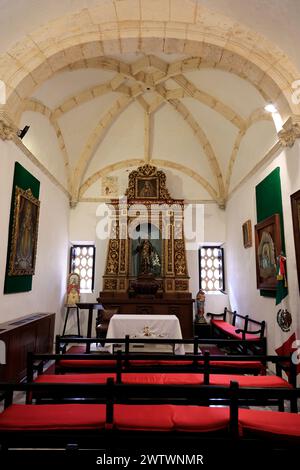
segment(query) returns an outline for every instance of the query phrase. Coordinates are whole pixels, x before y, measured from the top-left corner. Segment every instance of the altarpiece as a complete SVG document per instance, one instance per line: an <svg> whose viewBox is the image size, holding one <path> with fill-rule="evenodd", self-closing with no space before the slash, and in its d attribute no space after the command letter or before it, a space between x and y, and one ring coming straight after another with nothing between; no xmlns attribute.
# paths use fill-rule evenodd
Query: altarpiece
<svg viewBox="0 0 300 470"><path fill-rule="evenodd" d="M184 232L184 199L172 199L167 188L165 173L154 166L146 164L129 173L129 182L125 197L122 201L112 198L111 203L113 218L111 222L111 230L103 282L103 289L99 296L98 301L109 307L114 306L119 308L120 313L169 314L174 314L178 316L183 326L183 333L184 337L192 335L192 299L189 290L189 278L187 265ZM180 319L185 313L185 320Z"/></svg>

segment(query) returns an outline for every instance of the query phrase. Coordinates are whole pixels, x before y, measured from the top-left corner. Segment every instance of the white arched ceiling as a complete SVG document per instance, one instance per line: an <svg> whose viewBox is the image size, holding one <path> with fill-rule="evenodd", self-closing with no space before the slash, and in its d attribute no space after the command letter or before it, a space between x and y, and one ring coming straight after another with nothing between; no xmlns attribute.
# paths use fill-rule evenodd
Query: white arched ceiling
<svg viewBox="0 0 300 470"><path fill-rule="evenodd" d="M63 147L69 170L69 178L83 156L88 154L88 160L81 175L81 187L88 188L92 177L101 169L133 159L148 159L164 160L178 164L184 164L188 171L197 175L192 186L195 199L207 197L207 185L214 189L217 201L222 203L226 193L226 176L230 178L230 160L236 165L240 154L232 155L238 138L240 146L247 128L253 122L249 118L271 119L262 112L264 100L253 86L234 74L210 68L173 76L149 90L141 82L117 73L100 69L85 70L81 69L71 72L62 72L45 82L25 104L24 110L36 108L38 113L46 115L63 140ZM35 133L36 140L41 141L37 119L31 120L29 114L25 112L27 123L31 125L31 134ZM79 82L69 88L68 83L79 77ZM145 122L148 118L148 138L145 137ZM147 66L146 71L158 72L156 67ZM220 179L223 185L224 195L220 195ZM86 197L85 191L81 189L81 197ZM158 59L158 65L163 66L162 59ZM243 99L235 99L238 92ZM120 101L123 108L119 114ZM214 199L211 190L208 196ZM93 138L95 131L99 138ZM225 92L220 87L224 83ZM144 68L141 64L138 73ZM125 62L129 60L125 54ZM238 175L244 174L239 170Z"/></svg>
<svg viewBox="0 0 300 470"><path fill-rule="evenodd" d="M35 31L29 30L29 35L0 57L0 77L6 82L8 99L6 110L17 122L22 112L34 111L48 118L57 140L67 172L68 186L73 202L77 201L100 176L104 167L106 172L132 165L138 160L156 162L189 176L214 199L222 206L233 183L231 177L233 170L235 183L263 156L262 150L269 145L260 145L263 134L266 130L266 143L276 136L273 125L262 111L267 100L273 99L285 119L292 112L297 113L299 108L291 102L291 83L297 77L297 70L281 50L265 38L232 19L203 8L200 1L186 0L104 0L85 3L86 8L53 20L53 4L47 8L52 22ZM250 132L254 143L256 132L259 144L256 157L244 142ZM31 139L41 139L34 119L26 114L27 120L32 120ZM63 12L65 4L63 0L57 12ZM114 94L119 96L116 100L110 100ZM37 9L36 16L43 15ZM248 148L248 159L244 154Z"/></svg>
<svg viewBox="0 0 300 470"><path fill-rule="evenodd" d="M21 127L22 128L26 125L30 124L30 129L23 139L23 142L28 149L32 152L58 181L65 187L67 187L68 169L60 148L59 147L55 131L46 117L38 113L28 111L22 114Z"/></svg>
<svg viewBox="0 0 300 470"><path fill-rule="evenodd" d="M174 198L183 198L186 200L195 200L195 194L197 194L197 200L207 201L211 199L210 195L196 180L179 170L165 166L158 166L164 171L166 175L168 187L169 187L171 196ZM129 172L137 168L137 165L129 168L109 172L109 176L116 177L118 181L118 196L124 195L128 185L128 176ZM86 200L96 200L103 197L102 190L102 178L100 177L88 188L83 197Z"/></svg>
<svg viewBox="0 0 300 470"><path fill-rule="evenodd" d="M224 103L228 105L239 115L245 120L251 112L257 108L264 106L264 99L254 86L247 81L231 73L221 70L215 69L213 75L210 68L204 68L199 71L186 72L184 75L200 89L214 96Z"/></svg>
<svg viewBox="0 0 300 470"><path fill-rule="evenodd" d="M215 184L215 176L212 171L203 150L195 136L190 126L183 120L181 115L173 111L172 107L167 104L154 114L152 158L163 158L186 166L201 174L213 187Z"/></svg>
<svg viewBox="0 0 300 470"><path fill-rule="evenodd" d="M118 162L128 160L132 158L143 158L144 154L144 113L142 107L136 102L132 102L115 121L111 128L104 137L100 145L97 149L88 167L84 180L91 176L99 169Z"/></svg>
<svg viewBox="0 0 300 470"><path fill-rule="evenodd" d="M42 101L44 104L53 109L59 106L65 100L67 91L68 96L76 95L79 92L86 89L109 81L113 78L115 74L114 72L96 69L82 69L80 70L63 72L55 75L40 86L32 96L35 99Z"/></svg>
<svg viewBox="0 0 300 470"><path fill-rule="evenodd" d="M91 130L95 128L99 120L111 107L116 100L121 95L118 93L112 92L81 104L75 107L68 112L60 116L58 120L64 136L66 145L68 152L71 166L74 169L86 142L91 132Z"/></svg>
<svg viewBox="0 0 300 470"><path fill-rule="evenodd" d="M218 158L223 176L226 172L234 142L239 130L232 122L226 119L216 111L200 103L191 98L184 98L182 101L190 111L206 134Z"/></svg>
<svg viewBox="0 0 300 470"><path fill-rule="evenodd" d="M205 7L215 10L224 15L229 15L234 23L240 22L251 28L267 38L282 49L286 54L290 56L300 69L300 59L297 46L300 42L299 20L300 14L300 3L296 0L268 0L253 0L249 1L237 0L183 0L159 1L147 0L153 4L152 12L157 11L158 22L167 18L174 22L193 22ZM99 0L49 0L20 0L16 2L5 0L0 0L0 6L1 10L0 21L1 38L0 47L0 53L5 52L30 32L34 32L43 25L65 15L71 15L85 8L93 8L99 5ZM115 2L115 11L110 13L108 20L113 21L119 20L136 21L142 18L149 21L152 17L150 7L143 9L148 5L146 0L122 0ZM104 17L109 15L109 2L101 0ZM167 7L167 15L165 3L170 3ZM31 36L36 38L36 33Z"/></svg>
<svg viewBox="0 0 300 470"><path fill-rule="evenodd" d="M261 156L266 154L271 148L275 144L277 135L274 131L274 124L270 121L261 121L253 124L249 129L242 140L239 149L236 161L233 169L231 181L231 189L233 189L254 167L261 160Z"/></svg>

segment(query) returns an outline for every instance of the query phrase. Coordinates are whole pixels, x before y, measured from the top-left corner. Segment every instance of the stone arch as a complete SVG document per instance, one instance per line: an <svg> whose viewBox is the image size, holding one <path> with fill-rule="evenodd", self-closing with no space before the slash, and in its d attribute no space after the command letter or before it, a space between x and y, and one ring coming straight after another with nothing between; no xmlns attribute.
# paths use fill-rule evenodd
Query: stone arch
<svg viewBox="0 0 300 470"><path fill-rule="evenodd" d="M151 159L151 163L154 165L177 170L192 178L199 184L209 193L213 200L219 203L222 202L214 188L210 184L206 179L193 170L181 164L162 159ZM81 199L86 191L90 187L98 180L102 177L114 171L135 166L138 166L145 163L144 159L131 159L114 163L103 168L99 170L89 177L81 186L79 192L79 200Z"/></svg>
<svg viewBox="0 0 300 470"><path fill-rule="evenodd" d="M225 16L207 9L192 1L170 2L168 0L135 2L108 0L102 5L94 8L84 9L76 13L64 16L49 23L28 35L0 58L0 74L7 86L8 108L13 118L17 115L24 99L31 95L35 88L59 70L70 65L76 61L84 62L89 59L128 52L154 53L156 52L181 53L201 61L202 65L213 63L217 66L237 74L249 80L259 88L263 94L276 102L284 119L291 113L299 114L299 106L291 102L291 83L300 76L293 64L281 50L262 36Z"/></svg>

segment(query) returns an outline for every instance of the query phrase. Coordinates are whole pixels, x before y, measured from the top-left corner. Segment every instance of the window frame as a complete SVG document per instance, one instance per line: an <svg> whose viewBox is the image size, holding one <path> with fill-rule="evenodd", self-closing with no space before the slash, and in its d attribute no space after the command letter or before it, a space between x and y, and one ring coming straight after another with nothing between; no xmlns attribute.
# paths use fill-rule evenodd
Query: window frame
<svg viewBox="0 0 300 470"><path fill-rule="evenodd" d="M74 262L75 256L73 256L73 252L75 252L78 247L82 249L83 248L93 248L94 252L93 253L93 258L92 279L92 283L91 290L87 292L85 292L87 291L83 292L80 287L80 293L90 293L88 292L94 293L95 270L96 250L96 246L92 244L82 244L78 243L76 244L72 244L70 248L70 258L69 269L69 273L74 272L75 266L74 267Z"/></svg>
<svg viewBox="0 0 300 470"><path fill-rule="evenodd" d="M225 290L225 264L224 249L223 245L201 245L198 250L198 255L199 277L199 289L200 289L204 290L207 294L212 293L216 293L220 292L224 294L226 293ZM222 267L220 270L222 274L222 288L217 290L207 290L202 287L201 264L201 260L202 258L201 253L201 249L206 249L204 250L213 249L211 250L218 248L221 252L221 259Z"/></svg>

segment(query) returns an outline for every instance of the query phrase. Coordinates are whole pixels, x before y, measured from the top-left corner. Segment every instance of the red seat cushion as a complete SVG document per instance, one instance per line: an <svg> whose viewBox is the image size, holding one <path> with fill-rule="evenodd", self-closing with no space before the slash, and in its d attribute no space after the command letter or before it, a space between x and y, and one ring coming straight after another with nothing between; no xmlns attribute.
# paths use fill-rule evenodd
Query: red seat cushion
<svg viewBox="0 0 300 470"><path fill-rule="evenodd" d="M209 378L210 384L211 385L225 386L230 385L230 381L234 381L238 382L241 387L260 387L291 388L291 385L287 381L280 377L271 375L261 376L253 376L233 375L211 374Z"/></svg>
<svg viewBox="0 0 300 470"><path fill-rule="evenodd" d="M265 434L281 436L300 437L300 415L295 413L281 412L275 411L255 410L241 409L239 412L239 422L242 433L244 431L256 432Z"/></svg>
<svg viewBox="0 0 300 470"><path fill-rule="evenodd" d="M172 366L172 365L176 366L187 365L191 365L193 361L185 360L152 360L148 359L150 360L131 360L130 359L129 364L135 366L141 366L164 365L168 365Z"/></svg>
<svg viewBox="0 0 300 470"><path fill-rule="evenodd" d="M187 373L165 373L164 376L164 384L179 384L177 385L184 384L203 384L204 380L203 374Z"/></svg>
<svg viewBox="0 0 300 470"><path fill-rule="evenodd" d="M125 383L137 383L142 384L140 383L149 384L162 384L164 383L163 378L163 374L157 373L123 373L121 377L122 377L122 382Z"/></svg>
<svg viewBox="0 0 300 470"><path fill-rule="evenodd" d="M93 374L87 374L81 373L83 374L66 374L62 375L58 374L45 374L38 376L35 382L44 383L106 383L107 379L110 378L116 379L116 375L114 373L108 374L102 373L104 374L91 373Z"/></svg>
<svg viewBox="0 0 300 470"><path fill-rule="evenodd" d="M223 320L212 320L211 322L214 326L228 335L236 339L242 339L243 337L242 333L238 333L235 331L239 328L236 326L230 325L230 324ZM249 334L245 334L245 339L249 341L257 341L261 338L260 337L255 335Z"/></svg>
<svg viewBox="0 0 300 470"><path fill-rule="evenodd" d="M136 366L148 366L157 365L158 363L158 361L156 360L152 360L148 359L150 360L129 360L129 365Z"/></svg>
<svg viewBox="0 0 300 470"><path fill-rule="evenodd" d="M105 405L79 404L62 404L40 405L30 405L14 404L5 409L0 415L0 430L14 431L15 430L37 430L68 429L72 430L77 429L103 429L105 425L105 420L106 416Z"/></svg>
<svg viewBox="0 0 300 470"><path fill-rule="evenodd" d="M192 406L177 406L173 406L173 418L175 429L179 431L212 432L227 429L229 424L229 409L227 408Z"/></svg>
<svg viewBox="0 0 300 470"><path fill-rule="evenodd" d="M182 366L187 365L191 365L193 362L189 360L159 360L157 363L160 365Z"/></svg>
<svg viewBox="0 0 300 470"><path fill-rule="evenodd" d="M209 362L211 366L218 367L238 368L253 369L253 368L257 369L261 371L265 369L264 365L259 361L224 361L213 361L213 360Z"/></svg>
<svg viewBox="0 0 300 470"><path fill-rule="evenodd" d="M82 359L84 360L76 359L63 359L58 361L58 365L64 367L73 368L95 367L95 368L115 366L117 361L113 360L88 360Z"/></svg>
<svg viewBox="0 0 300 470"><path fill-rule="evenodd" d="M115 405L114 410L114 427L121 430L169 431L173 429L173 412L172 405Z"/></svg>

